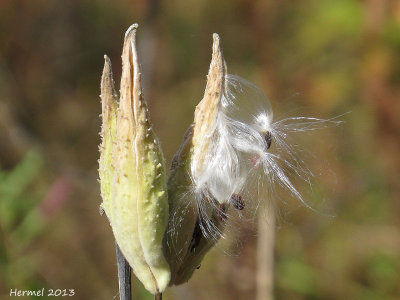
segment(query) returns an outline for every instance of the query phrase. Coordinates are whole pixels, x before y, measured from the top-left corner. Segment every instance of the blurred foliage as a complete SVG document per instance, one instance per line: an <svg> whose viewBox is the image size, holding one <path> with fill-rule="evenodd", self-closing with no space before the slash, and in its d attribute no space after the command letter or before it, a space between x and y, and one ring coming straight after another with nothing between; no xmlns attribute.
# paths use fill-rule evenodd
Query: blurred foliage
<svg viewBox="0 0 400 300"><path fill-rule="evenodd" d="M98 215L99 187L96 181L100 121L99 82L105 52L112 58L115 78L119 78L121 48L125 30L134 22L139 22L139 53L142 64L145 95L149 103L153 123L169 163L193 117L194 107L202 97L211 51L211 33L220 33L229 71L252 81L261 87L270 97L276 116L301 115L327 118L350 112L342 117L346 123L340 128L315 133L305 140L317 159L310 165L320 173L312 197L322 198L327 209L335 213L334 219L289 202L282 210L287 212L276 233L275 286L276 299L399 299L400 239L400 138L400 2L393 0L306 0L302 1L196 0L81 1L1 0L0 5L0 162L2 169L0 176L0 299L6 299L10 288L30 289L36 287L75 288L75 299L111 299L118 294L113 237L107 221ZM256 287L256 236L254 230L245 230L241 249L227 250L240 255L226 255L222 246L211 253L188 284L172 289L165 294L165 299L254 299ZM135 299L148 299L138 282L134 283Z"/></svg>
<svg viewBox="0 0 400 300"><path fill-rule="evenodd" d="M42 163L40 155L37 151L30 151L24 158L12 171L8 171L0 170L0 231L1 235L0 244L0 274L4 281L0 283L1 289L12 288L15 286L24 286L35 289L40 287L43 283L36 279L34 254L24 254L24 252L40 233L44 226L43 219L39 216L38 201L39 201L38 192L33 185L35 181L35 177L39 174Z"/></svg>

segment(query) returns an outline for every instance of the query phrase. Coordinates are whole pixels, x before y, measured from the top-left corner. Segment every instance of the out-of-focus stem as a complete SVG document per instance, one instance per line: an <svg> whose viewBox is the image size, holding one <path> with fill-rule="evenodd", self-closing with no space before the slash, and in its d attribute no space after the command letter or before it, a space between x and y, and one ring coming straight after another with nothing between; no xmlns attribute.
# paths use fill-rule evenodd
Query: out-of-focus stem
<svg viewBox="0 0 400 300"><path fill-rule="evenodd" d="M271 207L267 213L267 223L265 218L259 218L258 225L257 255L257 289L256 300L272 300L273 298L274 256L275 234L275 215L274 208Z"/></svg>
<svg viewBox="0 0 400 300"><path fill-rule="evenodd" d="M116 250L117 264L118 270L119 286L120 300L130 300L132 299L131 294L131 268L129 264L122 253L117 243L116 244Z"/></svg>
<svg viewBox="0 0 400 300"><path fill-rule="evenodd" d="M155 293L154 300L162 300L162 293L157 293L156 295Z"/></svg>

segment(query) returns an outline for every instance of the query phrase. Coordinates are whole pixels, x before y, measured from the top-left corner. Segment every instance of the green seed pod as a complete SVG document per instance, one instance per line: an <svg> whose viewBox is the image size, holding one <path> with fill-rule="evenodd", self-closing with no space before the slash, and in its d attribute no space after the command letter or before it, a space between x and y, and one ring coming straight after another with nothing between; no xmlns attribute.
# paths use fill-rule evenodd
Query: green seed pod
<svg viewBox="0 0 400 300"><path fill-rule="evenodd" d="M218 219L215 206L204 199L197 199L193 188L194 184L193 179L195 173L202 173L205 158L209 153L210 134L216 126L218 110L221 106L221 100L224 90L226 68L218 34L213 34L213 52L204 96L196 108L194 122L185 134L183 142L172 163L171 172L168 182L168 193L170 212L169 222L165 240L165 252L171 268L171 280L170 285L176 285L181 284L189 280L195 270L200 264L206 253L217 243L219 236L208 237L201 225L203 221L199 212L198 200L203 202L201 208L209 217L208 224L222 232L225 223Z"/></svg>
<svg viewBox="0 0 400 300"><path fill-rule="evenodd" d="M153 132L149 119L149 114L143 96L141 88L141 76L139 68L136 46L136 34L137 24L133 24L126 32L122 57L122 74L121 78L119 107L116 111L116 98L113 85L110 60L106 58L102 81L103 125L102 133L103 139L99 164L100 179L103 202L102 206L109 219L116 241L135 274L144 285L148 291L154 294L162 292L168 286L170 279L170 269L163 253L162 242L168 220L168 205L165 168L165 162L158 139Z"/></svg>

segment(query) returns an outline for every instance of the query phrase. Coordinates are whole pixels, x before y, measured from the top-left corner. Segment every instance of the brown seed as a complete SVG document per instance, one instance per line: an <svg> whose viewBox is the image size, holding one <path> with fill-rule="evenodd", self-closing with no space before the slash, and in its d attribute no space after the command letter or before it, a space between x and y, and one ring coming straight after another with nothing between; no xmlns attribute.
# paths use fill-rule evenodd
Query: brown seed
<svg viewBox="0 0 400 300"><path fill-rule="evenodd" d="M266 149L268 150L270 148L272 141L272 136L270 131L267 131L265 134L264 138L266 143Z"/></svg>
<svg viewBox="0 0 400 300"><path fill-rule="evenodd" d="M230 199L230 201L236 209L241 210L243 210L245 208L245 204L241 195L237 194L233 194Z"/></svg>
<svg viewBox="0 0 400 300"><path fill-rule="evenodd" d="M225 204L219 204L218 208L218 212L217 213L218 217L221 222L225 222L226 221L228 217Z"/></svg>
<svg viewBox="0 0 400 300"><path fill-rule="evenodd" d="M264 138L266 143L267 143L267 150L271 147L272 139L272 135L270 131L267 131L265 134Z"/></svg>

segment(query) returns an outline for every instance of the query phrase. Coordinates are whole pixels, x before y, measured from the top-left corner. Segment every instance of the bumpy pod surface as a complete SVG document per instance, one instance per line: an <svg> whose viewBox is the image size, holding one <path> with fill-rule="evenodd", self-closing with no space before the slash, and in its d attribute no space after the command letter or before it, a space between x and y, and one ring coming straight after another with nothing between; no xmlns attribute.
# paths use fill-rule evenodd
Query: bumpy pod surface
<svg viewBox="0 0 400 300"><path fill-rule="evenodd" d="M117 109L117 97L111 71L111 61L105 56L105 65L101 83L102 115L103 119L102 132L102 144L100 148L99 170L102 196L103 200L102 206L110 222L116 241L135 274L144 285L148 291L154 294L162 292L168 285L170 280L170 269L163 253L162 241L168 222L168 205L165 168L165 162L159 142L152 129L146 103L143 97L141 86L141 76L138 61L136 46L136 34L137 24L133 24L126 32L122 57L122 75L121 79L119 107Z"/></svg>

